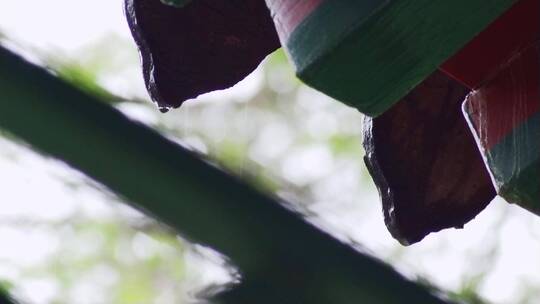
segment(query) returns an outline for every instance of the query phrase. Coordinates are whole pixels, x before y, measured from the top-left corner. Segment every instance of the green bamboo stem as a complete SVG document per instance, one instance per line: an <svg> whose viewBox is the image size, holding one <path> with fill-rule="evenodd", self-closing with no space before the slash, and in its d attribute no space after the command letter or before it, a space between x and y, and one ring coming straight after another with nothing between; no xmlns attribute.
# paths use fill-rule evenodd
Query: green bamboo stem
<svg viewBox="0 0 540 304"><path fill-rule="evenodd" d="M118 111L58 79L44 70L28 63L5 49L0 48L0 126L28 143L35 149L62 160L108 187L137 207L165 222L187 237L214 248L232 259L243 275L243 283L220 298L223 303L307 303L311 304L324 303L444 303L427 289L404 278L390 267L374 258L356 251L302 220L300 216L281 206L276 199L264 195L163 137L153 130L129 119Z"/></svg>

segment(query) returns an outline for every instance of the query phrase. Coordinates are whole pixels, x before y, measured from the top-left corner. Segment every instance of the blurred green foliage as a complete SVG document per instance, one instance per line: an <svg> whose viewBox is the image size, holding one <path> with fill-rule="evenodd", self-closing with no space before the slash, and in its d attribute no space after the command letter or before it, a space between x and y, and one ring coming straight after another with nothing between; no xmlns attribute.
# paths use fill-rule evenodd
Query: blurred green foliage
<svg viewBox="0 0 540 304"><path fill-rule="evenodd" d="M398 303L403 299L425 303L447 303L397 273L389 266L370 256L357 252L303 221L298 215L282 207L272 194L263 195L162 137L157 133L130 120L109 106L98 103L90 96L55 78L41 69L29 64L9 51L0 49L0 62L6 69L0 72L2 93L0 114L2 126L32 144L34 148L52 155L81 170L176 229L206 244L213 246L228 256L238 265L244 276L241 285L219 299L223 303L250 303L255 300L261 303L347 303L352 300L386 303ZM147 271L143 277L130 271L125 282L117 286L115 299L121 303L150 300L151 292L140 288L133 290L134 285L150 285ZM82 259L80 266L84 271L91 260ZM68 275L62 282L82 281ZM84 252L76 252L63 258L84 256ZM232 149L228 160L234 159L239 150ZM78 245L93 245L98 241L91 239ZM87 149L81 149L82 146L94 147L99 154ZM289 168L289 174L295 174L297 170ZM30 117L28 123L18 118ZM119 261L130 261L125 255ZM386 288L394 289L392 293L387 293ZM110 259L110 253L101 258ZM20 102L9 103L12 99ZM306 170L311 164L305 163ZM101 274L101 279L109 276ZM243 123L251 121L252 116Z"/></svg>
<svg viewBox="0 0 540 304"><path fill-rule="evenodd" d="M191 101L182 109L163 115L157 114L152 104L139 96L125 96L117 92L111 93L102 87L103 75L114 73L114 64L121 59L109 57L119 45L105 38L103 43L90 50L86 50L88 57L82 62L67 61L48 56L46 62L63 78L94 95L121 108L127 106L142 110L159 119L144 121L168 135L177 138L206 158L217 162L261 189L275 194L284 190L301 198L301 203L308 205L314 201L321 186L336 171L344 169L340 165L321 176L309 177L307 181L298 183L302 178L287 176L287 159L307 147L319 151L327 149L336 163L343 162L357 170L362 178L359 183L369 182L369 178L362 166L361 129L361 117L356 111L324 98L313 98L292 74L284 53L280 51L268 58L262 70L263 77L254 92L249 93L249 101L238 95L229 96L211 102ZM141 227L120 218L113 221L76 219L79 223L69 223L69 230L76 232L63 242L59 254L43 267L24 270L26 278L48 277L61 283L55 303L70 303L69 294L78 288L77 279L97 268L113 270L116 280L103 289L103 296L107 298L107 303L149 303L153 300L168 299L157 303L179 303L186 299L187 289L183 284L187 271L183 256L185 249L172 233L155 225ZM118 251L130 252L135 237L140 238L141 232L164 246L175 248L165 255L158 254L149 258L135 258L128 263L129 259L119 259ZM78 246L77 240L89 234L102 236L105 241L100 242L97 250L90 256L71 254L78 259L67 259L65 255ZM483 303L475 293L478 284L465 285L461 291L451 295L452 299L472 303ZM263 140L265 132L287 138L281 143ZM273 149L274 145L284 147L260 157L258 149ZM359 196L363 193L342 193L342 195ZM300 100L307 100L314 103L308 106ZM331 113L330 117L320 114ZM350 122L349 126L340 122Z"/></svg>

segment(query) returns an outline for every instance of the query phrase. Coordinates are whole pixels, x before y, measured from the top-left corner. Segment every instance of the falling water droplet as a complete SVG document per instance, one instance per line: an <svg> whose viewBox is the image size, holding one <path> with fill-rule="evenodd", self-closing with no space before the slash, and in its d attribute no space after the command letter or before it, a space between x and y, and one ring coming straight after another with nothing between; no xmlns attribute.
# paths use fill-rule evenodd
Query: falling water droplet
<svg viewBox="0 0 540 304"><path fill-rule="evenodd" d="M184 7L190 3L192 1L190 0L161 0L162 3L168 5L180 8Z"/></svg>

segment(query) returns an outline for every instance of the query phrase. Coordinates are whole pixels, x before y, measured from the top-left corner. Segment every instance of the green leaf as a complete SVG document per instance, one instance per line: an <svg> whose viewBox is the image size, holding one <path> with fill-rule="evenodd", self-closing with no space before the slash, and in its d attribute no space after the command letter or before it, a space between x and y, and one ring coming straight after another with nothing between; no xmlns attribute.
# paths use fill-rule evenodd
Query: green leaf
<svg viewBox="0 0 540 304"><path fill-rule="evenodd" d="M9 282L1 281L0 279L0 304L17 304L17 302L9 296L9 292L7 291L13 287Z"/></svg>

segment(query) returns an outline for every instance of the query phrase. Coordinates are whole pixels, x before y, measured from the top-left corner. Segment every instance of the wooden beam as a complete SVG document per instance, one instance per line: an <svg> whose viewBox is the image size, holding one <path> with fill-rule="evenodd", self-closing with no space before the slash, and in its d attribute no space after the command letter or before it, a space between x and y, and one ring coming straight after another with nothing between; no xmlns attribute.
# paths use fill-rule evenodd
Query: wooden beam
<svg viewBox="0 0 540 304"><path fill-rule="evenodd" d="M535 213L540 215L540 45L536 44L514 57L497 76L469 95L464 105L464 110L491 173L493 181L500 195L511 203L515 203Z"/></svg>
<svg viewBox="0 0 540 304"><path fill-rule="evenodd" d="M405 245L418 242L429 233L452 227L462 227L486 207L496 195L487 170L461 110L462 103L469 90L461 84L440 71L436 71L392 108L383 114L375 118L366 117L364 127L364 145L366 152L366 163L381 196L386 225L393 236Z"/></svg>
<svg viewBox="0 0 540 304"><path fill-rule="evenodd" d="M297 0L266 0L281 35L281 40L295 65L298 76L309 85L371 116L377 116L388 109L433 72L447 59L456 52L514 4L517 0L454 0L450 1L438 0L393 0L340 0L306 1L314 5L299 5ZM291 6L294 10L291 16Z"/></svg>
<svg viewBox="0 0 540 304"><path fill-rule="evenodd" d="M540 1L536 0L521 0L471 41L461 50L442 65L441 70L462 83L469 88L474 89L479 87L496 76L504 66L508 64L512 57L519 53L524 49L529 47L540 39Z"/></svg>

